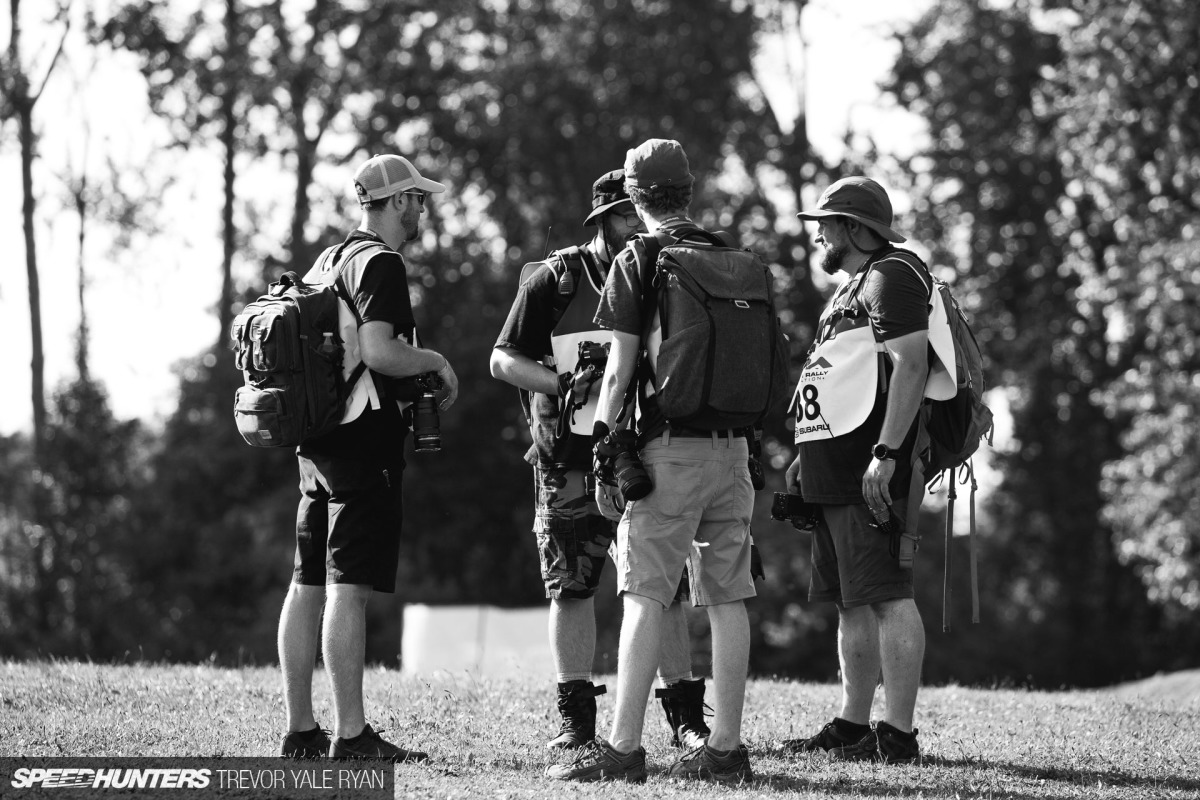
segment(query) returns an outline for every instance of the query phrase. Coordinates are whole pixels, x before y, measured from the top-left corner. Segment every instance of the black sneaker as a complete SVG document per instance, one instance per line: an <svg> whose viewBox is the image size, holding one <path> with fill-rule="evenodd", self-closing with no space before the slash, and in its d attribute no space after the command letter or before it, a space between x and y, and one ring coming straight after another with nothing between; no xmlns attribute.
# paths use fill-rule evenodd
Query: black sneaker
<svg viewBox="0 0 1200 800"><path fill-rule="evenodd" d="M642 783L646 781L645 749L640 747L628 754L620 753L602 739L596 738L584 746L576 758L570 764L557 764L549 766L545 774L552 779L566 781L591 782L614 780Z"/></svg>
<svg viewBox="0 0 1200 800"><path fill-rule="evenodd" d="M605 685L595 686L590 681L576 680L557 684L557 707L563 721L558 733L546 746L553 749L575 749L583 746L595 738L595 728L597 709L595 697L607 692Z"/></svg>
<svg viewBox="0 0 1200 800"><path fill-rule="evenodd" d="M869 725L852 723L836 716L833 721L826 724L814 737L784 740L778 746L782 752L794 754L810 753L818 750L827 752L833 749L852 745L857 743L872 730Z"/></svg>
<svg viewBox="0 0 1200 800"><path fill-rule="evenodd" d="M725 784L747 783L753 780L753 773L749 761L747 748L743 745L729 751L719 751L703 744L679 757L669 769L668 775L673 778L705 780Z"/></svg>
<svg viewBox="0 0 1200 800"><path fill-rule="evenodd" d="M386 741L368 724L358 736L348 739L334 738L329 749L329 757L335 759L368 759L387 760L397 763L406 762L425 761L429 758L426 753L397 746Z"/></svg>
<svg viewBox="0 0 1200 800"><path fill-rule="evenodd" d="M829 750L828 755L829 760L846 761L865 761L889 764L921 763L920 749L917 740L918 729L914 728L911 733L905 733L885 722L879 722L874 729L855 744Z"/></svg>
<svg viewBox="0 0 1200 800"><path fill-rule="evenodd" d="M710 727L706 724L704 711L706 707L704 703L705 683L703 679L675 681L664 688L656 689L655 697L660 699L671 732L670 745L690 751L703 745L710 733Z"/></svg>
<svg viewBox="0 0 1200 800"><path fill-rule="evenodd" d="M285 758L300 759L318 759L325 758L328 754L330 744L329 731L318 727L308 731L298 732L290 732L283 738L281 748L281 756Z"/></svg>

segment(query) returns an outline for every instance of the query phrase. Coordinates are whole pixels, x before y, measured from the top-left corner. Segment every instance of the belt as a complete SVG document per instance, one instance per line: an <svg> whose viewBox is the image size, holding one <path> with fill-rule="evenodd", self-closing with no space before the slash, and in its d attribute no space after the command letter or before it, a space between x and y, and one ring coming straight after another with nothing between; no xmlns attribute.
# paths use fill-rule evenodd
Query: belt
<svg viewBox="0 0 1200 800"><path fill-rule="evenodd" d="M736 437L742 435L738 431L731 429L713 430L709 430L671 424L667 427L665 432L669 432L672 437L687 438L699 438L710 439L715 436L719 438Z"/></svg>

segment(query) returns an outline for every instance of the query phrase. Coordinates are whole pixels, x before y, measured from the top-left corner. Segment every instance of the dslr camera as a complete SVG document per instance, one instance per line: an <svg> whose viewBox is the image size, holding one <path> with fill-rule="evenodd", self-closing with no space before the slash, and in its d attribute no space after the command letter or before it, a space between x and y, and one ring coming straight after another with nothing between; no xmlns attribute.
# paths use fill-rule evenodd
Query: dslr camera
<svg viewBox="0 0 1200 800"><path fill-rule="evenodd" d="M632 430L622 430L608 433L595 447L596 463L596 478L604 483L617 486L626 501L641 500L653 490L653 484L638 455L637 436Z"/></svg>
<svg viewBox="0 0 1200 800"><path fill-rule="evenodd" d="M444 383L437 372L429 372L393 381L394 393L398 399L412 402L411 411L411 422L414 441L415 452L436 452L441 451L440 426L437 402L435 393L443 387Z"/></svg>
<svg viewBox="0 0 1200 800"><path fill-rule="evenodd" d="M606 366L610 351L610 343L601 344L589 341L580 341L578 347L578 360L576 370L580 371L590 366L594 369L597 375L602 374Z"/></svg>
<svg viewBox="0 0 1200 800"><path fill-rule="evenodd" d="M771 516L774 520L790 522L797 531L807 532L812 530L816 527L819 516L819 506L806 501L798 494L775 492L771 512Z"/></svg>

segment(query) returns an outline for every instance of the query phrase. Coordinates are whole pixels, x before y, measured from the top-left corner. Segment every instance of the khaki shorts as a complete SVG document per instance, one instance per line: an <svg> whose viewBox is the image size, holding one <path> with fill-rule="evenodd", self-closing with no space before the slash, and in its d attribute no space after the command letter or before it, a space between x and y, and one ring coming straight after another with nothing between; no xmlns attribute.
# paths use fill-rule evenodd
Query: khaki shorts
<svg viewBox="0 0 1200 800"><path fill-rule="evenodd" d="M681 568L687 567L693 606L710 606L747 599L756 595L750 572L750 528L754 494L747 464L747 442L741 437L686 438L667 434L646 444L640 455L655 488L646 498L628 503L617 530L616 558L618 590L654 599L666 607L676 595Z"/></svg>

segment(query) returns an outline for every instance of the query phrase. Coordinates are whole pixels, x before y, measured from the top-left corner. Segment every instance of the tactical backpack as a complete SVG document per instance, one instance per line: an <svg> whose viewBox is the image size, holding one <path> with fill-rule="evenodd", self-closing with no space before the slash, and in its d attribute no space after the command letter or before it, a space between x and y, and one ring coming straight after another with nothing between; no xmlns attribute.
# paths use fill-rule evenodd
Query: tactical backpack
<svg viewBox="0 0 1200 800"><path fill-rule="evenodd" d="M239 432L249 445L261 447L294 447L307 439L328 432L341 422L348 395L367 367L361 361L346 380L343 376L344 345L338 326L339 299L347 304L357 322L362 322L339 273L331 285L305 284L295 272L288 272L269 287L267 293L245 307L234 319L230 332L237 367L242 370L245 384L235 392L234 417ZM319 267L331 258L335 266L368 248L381 246L368 240L348 247L344 244L326 249L318 261Z"/></svg>
<svg viewBox="0 0 1200 800"><path fill-rule="evenodd" d="M951 592L952 544L957 483L970 484L970 512L969 545L972 600L972 622L979 623L979 614L974 507L977 488L971 458L985 439L991 445L993 428L993 414L983 401L985 386L982 353L966 316L947 284L932 274L922 260L910 251L895 249L891 252L909 267L928 288L929 307L932 311L933 293L937 291L945 310L954 350L956 392L953 397L942 400L924 399L918 412L918 430L913 456L906 534L913 541L919 538L916 534L921 495L927 482L932 489L944 479L948 485L948 495L945 526L945 556L943 610L943 630L950 631L949 614Z"/></svg>
<svg viewBox="0 0 1200 800"><path fill-rule="evenodd" d="M788 391L787 342L775 313L772 272L756 253L733 246L727 237L692 227L670 233L638 235L646 256L642 265L644 348L648 341L656 309L661 327L661 343L650 375L661 412L672 423L710 430L737 429L756 426ZM703 238L703 244L684 237Z"/></svg>

